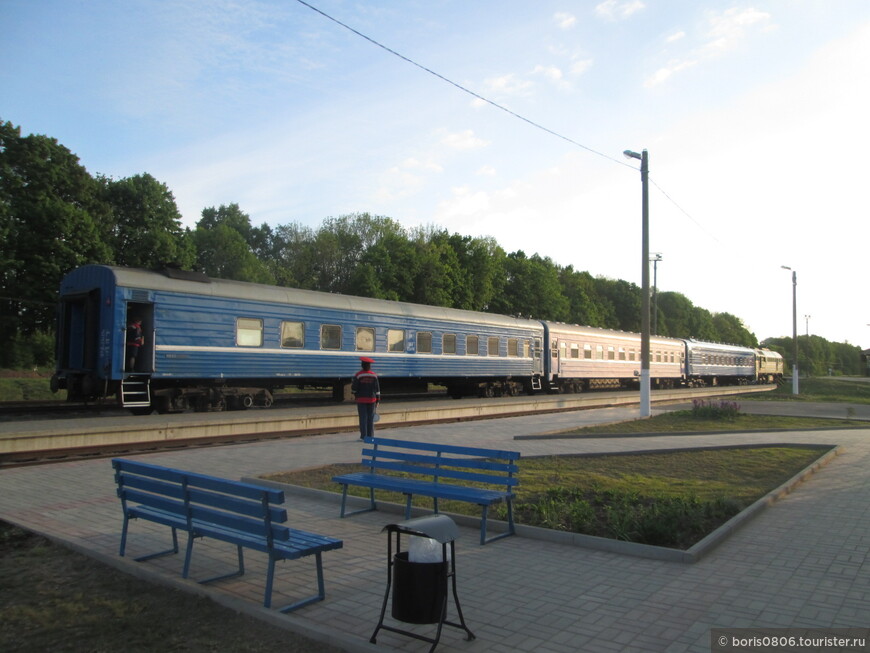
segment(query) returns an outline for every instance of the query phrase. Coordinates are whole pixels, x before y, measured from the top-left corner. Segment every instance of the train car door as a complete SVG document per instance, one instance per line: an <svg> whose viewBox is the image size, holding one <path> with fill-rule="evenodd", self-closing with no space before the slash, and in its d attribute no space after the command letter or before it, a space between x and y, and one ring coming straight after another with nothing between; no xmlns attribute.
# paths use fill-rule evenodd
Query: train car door
<svg viewBox="0 0 870 653"><path fill-rule="evenodd" d="M143 341L135 359L135 365L133 369L126 369L129 365L125 359L125 371L129 373L152 373L154 369L156 328L155 330L153 303L127 302L125 329L125 341L129 336L129 325L135 320L140 320Z"/></svg>
<svg viewBox="0 0 870 653"><path fill-rule="evenodd" d="M542 375L544 372L543 363L542 340L539 338L535 338L533 345L533 373L537 375Z"/></svg>
<svg viewBox="0 0 870 653"><path fill-rule="evenodd" d="M560 365L560 360L561 362L559 341L555 338L551 340L551 363L550 368L551 378L559 376L561 374Z"/></svg>
<svg viewBox="0 0 870 653"><path fill-rule="evenodd" d="M60 306L60 332L57 338L57 370L95 371L98 366L97 362L99 333L100 290L95 289L87 293L64 296Z"/></svg>

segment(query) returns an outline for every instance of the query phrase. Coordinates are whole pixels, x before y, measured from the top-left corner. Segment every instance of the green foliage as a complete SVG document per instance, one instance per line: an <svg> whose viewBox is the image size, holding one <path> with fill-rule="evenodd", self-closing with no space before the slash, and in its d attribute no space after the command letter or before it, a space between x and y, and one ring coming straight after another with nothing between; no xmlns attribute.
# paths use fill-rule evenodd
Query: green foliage
<svg viewBox="0 0 870 653"><path fill-rule="evenodd" d="M818 376L863 376L865 372L865 364L861 359L861 348L847 343L834 343L814 334L807 336L798 336L797 341L798 347L799 369L801 375ZM786 368L789 375L792 366L794 338L788 337L781 337L764 340L763 345L780 353L786 362Z"/></svg>
<svg viewBox="0 0 870 653"><path fill-rule="evenodd" d="M715 402L713 400L695 399L693 401L692 416L696 419L727 421L735 421L740 414L740 406L737 402L722 400Z"/></svg>
<svg viewBox="0 0 870 653"><path fill-rule="evenodd" d="M114 253L113 261L120 265L143 268L157 268L172 264L189 269L194 263L194 249L187 234L181 226L181 217L172 194L167 186L146 173L119 180L102 179L104 198L111 207L113 220L108 241Z"/></svg>
<svg viewBox="0 0 870 653"><path fill-rule="evenodd" d="M275 280L267 265L261 261L253 251L254 246L262 247L261 230L252 228L249 217L240 210L237 204L226 206L222 205L219 209L209 208L203 210L201 219L193 233L193 242L196 249L199 268L209 276L255 283L274 284Z"/></svg>
<svg viewBox="0 0 870 653"><path fill-rule="evenodd" d="M686 548L738 513L742 507L738 501L724 497L702 500L695 495L679 496L646 496L634 490L604 489L573 487L557 487L546 490L542 495L529 497L515 506L518 521L529 525L657 546Z"/></svg>
<svg viewBox="0 0 870 653"><path fill-rule="evenodd" d="M19 128L0 122L0 292L0 340L9 343L17 333L26 335L53 328L56 289L63 274L76 266L106 258L110 251L104 241L108 212L99 195L99 185L80 164L77 157L55 140L44 136L21 136Z"/></svg>

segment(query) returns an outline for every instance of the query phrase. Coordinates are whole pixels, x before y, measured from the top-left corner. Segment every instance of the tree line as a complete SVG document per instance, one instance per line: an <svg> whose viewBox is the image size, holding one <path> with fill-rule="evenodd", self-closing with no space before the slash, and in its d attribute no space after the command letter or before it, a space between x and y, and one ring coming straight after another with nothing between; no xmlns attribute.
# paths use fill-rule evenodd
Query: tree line
<svg viewBox="0 0 870 653"><path fill-rule="evenodd" d="M0 367L29 367L53 362L55 308L60 280L69 271L88 262L154 269L170 265L201 271L214 277L542 319L635 332L640 332L641 290L636 284L593 275L524 251L506 252L493 238L463 236L435 226L407 229L393 218L360 213L326 218L317 229L295 222L272 227L264 223L257 227L237 204L205 208L194 228L184 227L172 193L166 185L146 173L120 179L89 174L71 151L47 135L21 135L20 127L0 120L0 339L9 346L0 349ZM659 335L758 346L756 338L735 315L706 311L678 292L658 292L656 321ZM844 348L841 363L843 373L853 365Z"/></svg>

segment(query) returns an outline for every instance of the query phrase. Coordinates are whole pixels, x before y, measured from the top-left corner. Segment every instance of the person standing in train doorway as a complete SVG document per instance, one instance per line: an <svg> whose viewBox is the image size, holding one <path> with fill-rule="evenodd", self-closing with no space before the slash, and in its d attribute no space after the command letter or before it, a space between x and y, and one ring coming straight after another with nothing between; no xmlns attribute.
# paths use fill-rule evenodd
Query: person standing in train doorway
<svg viewBox="0 0 870 653"><path fill-rule="evenodd" d="M138 356L140 349L144 343L144 337L140 318L134 318L128 323L126 334L126 371L130 372L134 372Z"/></svg>
<svg viewBox="0 0 870 653"><path fill-rule="evenodd" d="M374 416L380 400L380 390L378 376L370 370L374 360L367 357L361 357L361 370L356 373L351 384L351 391L355 398L358 410L360 430L360 439L374 436Z"/></svg>

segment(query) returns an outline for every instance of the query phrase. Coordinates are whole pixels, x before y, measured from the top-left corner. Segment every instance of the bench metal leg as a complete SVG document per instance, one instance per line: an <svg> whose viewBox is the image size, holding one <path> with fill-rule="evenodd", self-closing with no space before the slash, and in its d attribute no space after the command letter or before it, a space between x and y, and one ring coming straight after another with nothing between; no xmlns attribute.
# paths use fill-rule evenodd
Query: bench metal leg
<svg viewBox="0 0 870 653"><path fill-rule="evenodd" d="M494 536L487 539L487 520L488 506L482 506L481 532L480 537L480 544L484 545L515 534L515 529L512 506L512 501L508 500L507 502L508 518L508 530L505 532Z"/></svg>
<svg viewBox="0 0 870 653"><path fill-rule="evenodd" d="M237 555L238 567L236 571L197 581L201 584L205 584L217 581L240 576L245 574L243 547L237 544ZM192 551L193 541L195 536L191 535L189 538L185 563L183 573L183 578L187 578L189 573L189 568L192 555Z"/></svg>
<svg viewBox="0 0 870 653"><path fill-rule="evenodd" d="M348 513L346 511L346 503L348 487L348 484L343 484L343 491L342 496L340 517L343 518L365 512L374 511L376 510L376 505L374 495L374 488L370 488L370 507L358 510Z"/></svg>
<svg viewBox="0 0 870 653"><path fill-rule="evenodd" d="M287 613L316 602L324 600L325 596L325 589L322 562L322 552L319 551L314 554L316 563L317 583L318 590L316 594L279 608L278 610L283 613ZM274 571L274 564L275 560L270 556L269 568L267 582L267 592L264 607L270 608L271 604L271 597L272 579Z"/></svg>
<svg viewBox="0 0 870 653"><path fill-rule="evenodd" d="M139 562L171 554L177 554L179 550L178 545L177 532L176 528L171 527L172 541L172 548L162 551L134 558L135 561ZM126 543L128 531L129 519L125 516L122 528L121 540L120 544L119 553L121 557L125 556Z"/></svg>

